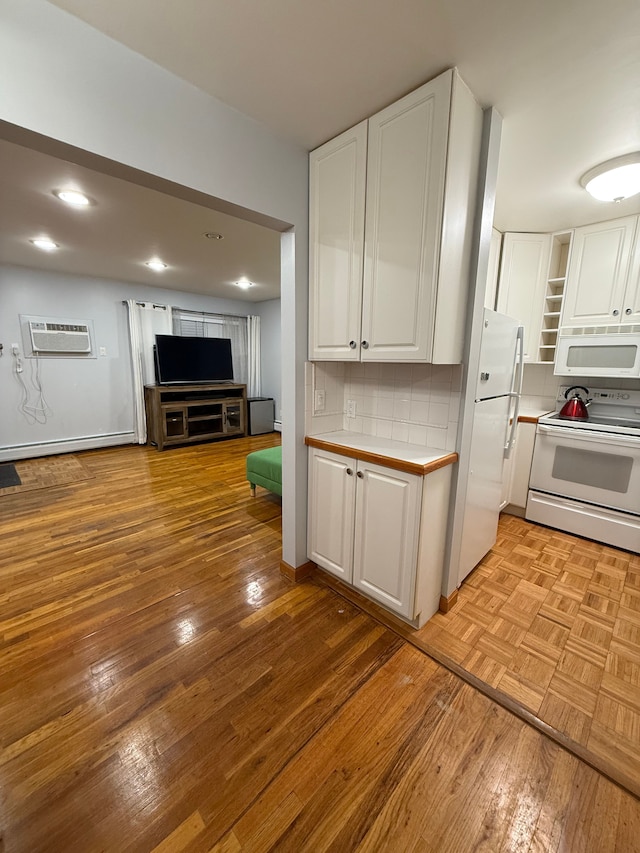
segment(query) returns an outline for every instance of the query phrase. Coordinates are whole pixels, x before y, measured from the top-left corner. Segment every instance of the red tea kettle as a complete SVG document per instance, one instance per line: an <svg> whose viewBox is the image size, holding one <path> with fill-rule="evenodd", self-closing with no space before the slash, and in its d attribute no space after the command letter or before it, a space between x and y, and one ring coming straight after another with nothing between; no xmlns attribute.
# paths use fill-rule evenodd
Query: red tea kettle
<svg viewBox="0 0 640 853"><path fill-rule="evenodd" d="M564 395L567 401L563 406L559 413L559 418L573 420L587 420L589 416L587 407L592 402L588 397L589 390L583 386L573 386L568 388ZM583 391L586 399L582 399L579 391ZM570 392L575 392L571 398L569 398Z"/></svg>

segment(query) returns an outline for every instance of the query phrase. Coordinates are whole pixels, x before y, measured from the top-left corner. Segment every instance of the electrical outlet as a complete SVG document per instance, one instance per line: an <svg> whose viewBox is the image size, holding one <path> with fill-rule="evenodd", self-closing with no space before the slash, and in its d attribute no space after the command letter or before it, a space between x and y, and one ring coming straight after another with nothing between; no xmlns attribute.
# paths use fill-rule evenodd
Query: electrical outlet
<svg viewBox="0 0 640 853"><path fill-rule="evenodd" d="M347 417L354 418L356 417L356 400L347 400Z"/></svg>
<svg viewBox="0 0 640 853"><path fill-rule="evenodd" d="M105 356L107 355L107 351L106 347L102 346L100 347L99 348L99 355L101 356Z"/></svg>
<svg viewBox="0 0 640 853"><path fill-rule="evenodd" d="M325 394L325 390L319 389L315 391L314 408L315 412L321 412L325 410L326 399Z"/></svg>

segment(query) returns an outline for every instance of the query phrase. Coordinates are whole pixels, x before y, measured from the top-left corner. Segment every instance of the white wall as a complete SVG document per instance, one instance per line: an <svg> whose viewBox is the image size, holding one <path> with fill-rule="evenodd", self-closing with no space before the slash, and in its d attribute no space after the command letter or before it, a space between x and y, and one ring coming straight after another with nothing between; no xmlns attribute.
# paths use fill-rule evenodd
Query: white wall
<svg viewBox="0 0 640 853"><path fill-rule="evenodd" d="M19 458L21 448L31 456L30 446L99 438L96 445L132 441L133 421L130 350L126 306L122 304L124 299L131 298L190 309L224 313L247 314L255 308L251 303L215 298L129 283L81 277L12 266L0 266L0 340L4 345L4 354L0 360L0 383L5 390L0 415L0 452L8 448L7 458ZM19 412L22 390L15 373L15 363L10 351L10 343L21 342L19 314L40 315L63 319L85 319L93 322L95 353L104 346L107 356L94 358L74 357L44 357L39 360L38 367L46 399L51 411L45 423L35 423ZM32 373L35 369L35 359L25 358L22 379L33 389Z"/></svg>
<svg viewBox="0 0 640 853"><path fill-rule="evenodd" d="M0 10L0 120L166 179L289 224L293 229L282 236L282 324L288 331L282 349L283 472L283 560L298 566L306 559L306 457L304 445L304 355L306 351L308 162L306 152L282 140L257 123L42 0L3 0Z"/></svg>
<svg viewBox="0 0 640 853"><path fill-rule="evenodd" d="M251 311L261 317L261 352L262 374L262 396L273 397L275 402L275 419L281 419L281 300L277 299L254 304Z"/></svg>

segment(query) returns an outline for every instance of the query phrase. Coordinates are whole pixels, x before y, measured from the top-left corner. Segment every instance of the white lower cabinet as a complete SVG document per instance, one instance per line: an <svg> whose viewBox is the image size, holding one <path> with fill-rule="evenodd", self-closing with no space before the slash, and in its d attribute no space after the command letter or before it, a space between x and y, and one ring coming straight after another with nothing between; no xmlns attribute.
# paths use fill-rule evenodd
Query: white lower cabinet
<svg viewBox="0 0 640 853"><path fill-rule="evenodd" d="M353 573L353 553L355 506L355 461L330 453L313 450L310 454L310 482L308 531L309 557L316 563L351 584Z"/></svg>
<svg viewBox="0 0 640 853"><path fill-rule="evenodd" d="M524 511L526 506L536 430L536 423L520 422L517 427L515 446L510 458L503 470L503 505L508 513L524 516Z"/></svg>
<svg viewBox="0 0 640 853"><path fill-rule="evenodd" d="M417 475L310 447L308 555L315 563L399 615L422 624L438 609L441 587L447 510L451 468L442 468L426 476ZM428 485L429 506L425 505L424 493Z"/></svg>
<svg viewBox="0 0 640 853"><path fill-rule="evenodd" d="M418 548L418 531L420 518L422 477L359 461L356 477L356 501L353 585L394 611L412 619L414 615L416 565Z"/></svg>

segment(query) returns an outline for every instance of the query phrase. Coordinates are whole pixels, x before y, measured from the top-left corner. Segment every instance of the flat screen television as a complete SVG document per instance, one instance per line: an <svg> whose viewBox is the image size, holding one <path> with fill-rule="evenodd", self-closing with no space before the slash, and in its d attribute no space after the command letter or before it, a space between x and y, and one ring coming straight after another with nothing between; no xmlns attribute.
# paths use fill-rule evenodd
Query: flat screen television
<svg viewBox="0 0 640 853"><path fill-rule="evenodd" d="M233 381L233 368L230 338L207 338L169 335L156 335L155 358L156 380L158 384L191 384Z"/></svg>

